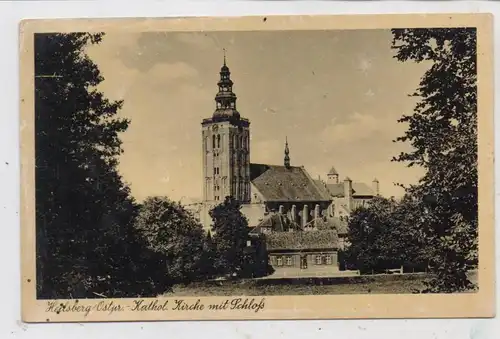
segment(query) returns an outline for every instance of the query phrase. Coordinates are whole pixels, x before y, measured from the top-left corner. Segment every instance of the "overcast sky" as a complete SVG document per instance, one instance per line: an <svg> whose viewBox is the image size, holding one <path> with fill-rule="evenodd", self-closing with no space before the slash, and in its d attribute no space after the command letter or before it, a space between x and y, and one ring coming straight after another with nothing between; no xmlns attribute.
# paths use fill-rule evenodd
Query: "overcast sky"
<svg viewBox="0 0 500 339"><path fill-rule="evenodd" d="M421 175L420 171L390 161L392 157L408 149L407 145L391 141L404 133L406 126L396 122L401 115L411 113L416 101L407 95L414 91L428 65L398 62L391 47L392 34L386 30L330 31L165 33L107 33L100 45L89 48L88 53L98 65L105 79L100 88L108 98L125 100L120 115L131 119L131 126L122 136L124 152L120 160L120 171L131 186L132 193L139 201L150 195L167 195L176 200L184 197L199 198L202 192L201 119L211 117L215 107L214 97L217 91L218 73L223 61L223 48L227 48L227 63L230 69L239 112L251 121L251 162L275 164L283 164L284 137L288 137L292 165L303 165L313 177L323 176L334 165L342 179L346 176L370 184L375 177L379 179L381 194L399 196L403 193L393 182L412 183Z"/></svg>

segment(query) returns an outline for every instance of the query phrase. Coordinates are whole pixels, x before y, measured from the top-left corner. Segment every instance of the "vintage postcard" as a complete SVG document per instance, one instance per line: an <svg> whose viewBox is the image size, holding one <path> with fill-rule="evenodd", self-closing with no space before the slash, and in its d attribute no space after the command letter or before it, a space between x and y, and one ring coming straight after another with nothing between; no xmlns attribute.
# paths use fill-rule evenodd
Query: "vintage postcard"
<svg viewBox="0 0 500 339"><path fill-rule="evenodd" d="M208 18L27 20L20 23L20 43L22 198L22 320L31 322L167 320L494 317L494 270L493 81L492 17L488 14L431 14L419 15L284 16Z"/></svg>

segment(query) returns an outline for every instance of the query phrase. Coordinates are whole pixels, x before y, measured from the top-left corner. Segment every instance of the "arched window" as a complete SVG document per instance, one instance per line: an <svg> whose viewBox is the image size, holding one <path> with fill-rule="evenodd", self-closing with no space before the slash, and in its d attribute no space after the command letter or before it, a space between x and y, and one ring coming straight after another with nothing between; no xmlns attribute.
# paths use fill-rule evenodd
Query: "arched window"
<svg viewBox="0 0 500 339"><path fill-rule="evenodd" d="M220 148L220 142L221 138L220 135L217 135L217 147Z"/></svg>
<svg viewBox="0 0 500 339"><path fill-rule="evenodd" d="M217 136L213 135L212 140L212 148L215 149L216 147L216 137Z"/></svg>

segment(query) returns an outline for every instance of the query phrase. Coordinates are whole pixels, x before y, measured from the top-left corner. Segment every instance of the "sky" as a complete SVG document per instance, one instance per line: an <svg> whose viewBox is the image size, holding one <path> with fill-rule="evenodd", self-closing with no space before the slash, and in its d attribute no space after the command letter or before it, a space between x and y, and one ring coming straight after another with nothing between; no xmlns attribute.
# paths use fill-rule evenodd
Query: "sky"
<svg viewBox="0 0 500 339"><path fill-rule="evenodd" d="M146 196L165 195L175 200L199 199L202 194L201 120L213 115L220 68L223 62L223 48L227 51L227 64L230 69L240 114L250 120L251 146L251 163L283 164L284 138L288 138L292 166L305 166L311 176L324 178L333 165L342 179L348 176L355 182L371 183L374 178L379 179L381 195L401 197L402 190L393 183L414 184L423 173L420 169L408 168L402 163L391 162L392 157L411 149L408 144L392 142L395 138L402 136L408 125L396 122L404 114L411 114L417 99L411 97L428 65L409 62L402 63L393 58L395 51L391 49L392 36L390 30L332 30L324 31L184 32L107 33L100 44L88 48L87 53L98 66L105 80L98 87L110 100L125 100L119 115L132 120L129 129L121 135L124 152L120 159L119 169L132 191L132 195L141 202Z"/></svg>

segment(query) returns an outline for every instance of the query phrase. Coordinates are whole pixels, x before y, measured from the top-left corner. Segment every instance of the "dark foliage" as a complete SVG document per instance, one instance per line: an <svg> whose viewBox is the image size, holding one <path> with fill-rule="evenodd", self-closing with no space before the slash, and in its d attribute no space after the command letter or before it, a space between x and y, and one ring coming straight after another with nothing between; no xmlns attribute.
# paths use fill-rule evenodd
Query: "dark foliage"
<svg viewBox="0 0 500 339"><path fill-rule="evenodd" d="M338 257L339 269L340 271L344 271L348 269L348 266L346 262L346 255L345 250L341 249L339 249L338 252Z"/></svg>
<svg viewBox="0 0 500 339"><path fill-rule="evenodd" d="M214 233L213 239L215 244L216 254L215 252L214 268L217 273L225 275L241 274L246 260L245 256L247 244L247 240L249 240L248 232L248 222L246 218L240 210L241 204L235 199L231 197L226 197L224 202L214 207L209 213L213 221L212 229Z"/></svg>
<svg viewBox="0 0 500 339"><path fill-rule="evenodd" d="M145 274L155 268L145 264L152 253L145 252L141 243L135 240L132 224L137 209L129 194L129 189L123 182L116 169L121 148L119 134L127 129L129 121L115 117L122 103L109 101L98 91L94 89L103 79L97 67L83 52L87 44L101 42L102 34L73 33L69 34L35 34L35 89L36 221L37 293L39 298L82 298L135 296L152 293L154 275ZM131 276L137 277L135 281L130 281Z"/></svg>
<svg viewBox="0 0 500 339"><path fill-rule="evenodd" d="M202 227L195 219L191 213L178 203L172 201L165 197L151 197L145 200L137 217L135 223L135 227L141 237L147 244L148 248L162 257L164 266L161 270L169 280L175 283L189 283L198 279L206 272L203 271L207 264L205 254L206 245L211 246L211 242L206 244L205 237Z"/></svg>
<svg viewBox="0 0 500 339"><path fill-rule="evenodd" d="M368 206L357 208L350 217L347 239L350 244L342 255L342 260L348 269L358 269L362 273L381 273L387 270L405 266L414 268L421 267L424 261L422 257L423 246L419 228L413 221L415 214L412 201L406 198L400 202L379 197L371 201Z"/></svg>
<svg viewBox="0 0 500 339"><path fill-rule="evenodd" d="M253 236L251 240L251 246L247 247L245 252L243 270L240 276L247 278L253 278L266 276L274 273L274 269L269 261L269 257L267 249L267 244L266 237L262 234L258 236Z"/></svg>
<svg viewBox="0 0 500 339"><path fill-rule="evenodd" d="M206 279L211 279L216 277L216 271L214 268L214 264L216 256L216 244L215 244L210 231L208 231L205 237L203 247L203 252L200 275Z"/></svg>
<svg viewBox="0 0 500 339"><path fill-rule="evenodd" d="M438 29L393 29L393 47L397 52L395 57L400 61L428 62L430 66L421 79L420 85L413 95L420 98L412 114L403 116L399 121L409 125L405 134L396 141L409 143L413 148L411 152L403 153L393 160L405 162L410 166L421 166L426 172L418 184L407 188L407 192L419 203L422 217L419 221L424 232L429 262L436 278L430 282L428 292L456 292L470 289L472 286L466 275L468 263L477 261L478 190L477 163L477 107L476 30L471 28Z"/></svg>

